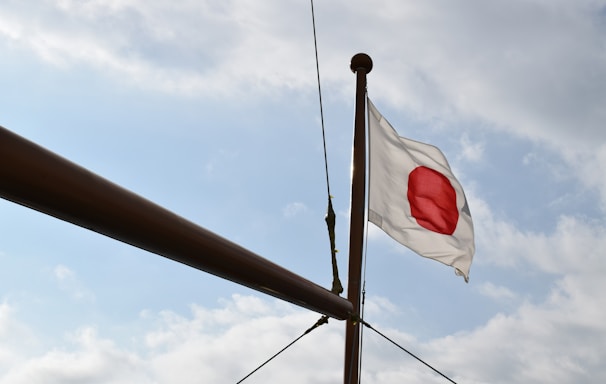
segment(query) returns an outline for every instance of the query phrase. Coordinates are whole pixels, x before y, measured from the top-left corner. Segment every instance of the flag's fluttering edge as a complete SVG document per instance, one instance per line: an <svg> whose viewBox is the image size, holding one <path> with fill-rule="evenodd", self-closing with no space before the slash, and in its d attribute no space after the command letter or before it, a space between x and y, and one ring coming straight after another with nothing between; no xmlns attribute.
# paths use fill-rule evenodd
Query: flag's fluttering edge
<svg viewBox="0 0 606 384"><path fill-rule="evenodd" d="M469 208L462 187L453 174L443 153L436 147L401 137L368 99L369 133L369 220L379 227L394 239L422 256L436 260L455 268L456 273L463 276L468 282L469 270L475 250L473 224Z"/></svg>

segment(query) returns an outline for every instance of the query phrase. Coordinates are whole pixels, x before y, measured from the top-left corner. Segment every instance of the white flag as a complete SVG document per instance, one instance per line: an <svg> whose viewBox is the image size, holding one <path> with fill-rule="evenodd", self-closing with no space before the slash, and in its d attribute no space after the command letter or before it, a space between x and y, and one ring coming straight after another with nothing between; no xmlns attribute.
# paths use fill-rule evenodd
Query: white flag
<svg viewBox="0 0 606 384"><path fill-rule="evenodd" d="M394 239L422 256L434 259L455 268L456 273L463 276L468 281L469 270L475 250L473 225L468 205L462 187L453 174L445 157L439 149L433 146L400 137L389 123L368 99L369 132L369 220L379 227Z"/></svg>

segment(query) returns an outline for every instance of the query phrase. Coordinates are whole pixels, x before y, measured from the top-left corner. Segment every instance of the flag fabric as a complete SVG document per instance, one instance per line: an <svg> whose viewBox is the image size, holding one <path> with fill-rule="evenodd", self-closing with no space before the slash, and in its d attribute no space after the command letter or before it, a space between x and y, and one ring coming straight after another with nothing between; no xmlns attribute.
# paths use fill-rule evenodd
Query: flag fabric
<svg viewBox="0 0 606 384"><path fill-rule="evenodd" d="M468 282L469 271L475 250L473 225L471 215L463 189L453 174L443 153L436 147L401 137L368 99L369 139L369 220L394 239L422 256L436 260L444 264L454 267L457 274L463 276Z"/></svg>

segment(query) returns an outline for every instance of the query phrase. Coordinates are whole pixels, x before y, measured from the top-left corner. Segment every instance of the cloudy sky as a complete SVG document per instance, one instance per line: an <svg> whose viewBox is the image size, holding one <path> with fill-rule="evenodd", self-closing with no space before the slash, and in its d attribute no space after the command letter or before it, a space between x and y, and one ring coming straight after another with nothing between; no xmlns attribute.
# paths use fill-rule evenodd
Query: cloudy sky
<svg viewBox="0 0 606 384"><path fill-rule="evenodd" d="M606 381L606 254L606 2L595 0L456 1L336 0L315 3L331 186L337 217L337 245L342 278L347 270L349 185L355 77L348 68L353 54L366 51L375 61L368 79L369 97L400 134L442 148L467 194L474 221L477 251L468 284L440 263L418 257L370 225L368 237L365 317L368 322L460 383L602 383ZM325 227L326 192L310 7L307 1L41 0L37 1L7 0L0 7L0 125L7 128L323 286L331 287L330 247ZM1 199L0 208L0 383L234 383L313 324L319 315ZM254 383L342 383L344 323L331 319L245 382ZM362 383L440 383L445 381L369 330L364 333Z"/></svg>

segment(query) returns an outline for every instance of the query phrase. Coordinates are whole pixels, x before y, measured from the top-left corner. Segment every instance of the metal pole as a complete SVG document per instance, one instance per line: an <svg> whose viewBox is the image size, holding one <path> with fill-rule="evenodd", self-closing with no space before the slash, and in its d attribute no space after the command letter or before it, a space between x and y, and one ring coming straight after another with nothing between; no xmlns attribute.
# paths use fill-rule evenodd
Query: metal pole
<svg viewBox="0 0 606 384"><path fill-rule="evenodd" d="M365 112L366 100L366 76L372 69L372 60L367 54L359 53L352 57L350 68L357 75L356 88L353 151L352 182L351 191L349 267L348 286L348 299L353 305L353 319L348 320L346 324L344 379L345 384L359 384L360 340L360 323L354 320L360 313L361 279L363 246L364 234L365 198L366 136Z"/></svg>
<svg viewBox="0 0 606 384"><path fill-rule="evenodd" d="M167 210L5 129L0 126L0 197L28 207L148 251L174 260L295 304L340 320L348 318L352 310L351 303L327 290Z"/></svg>

